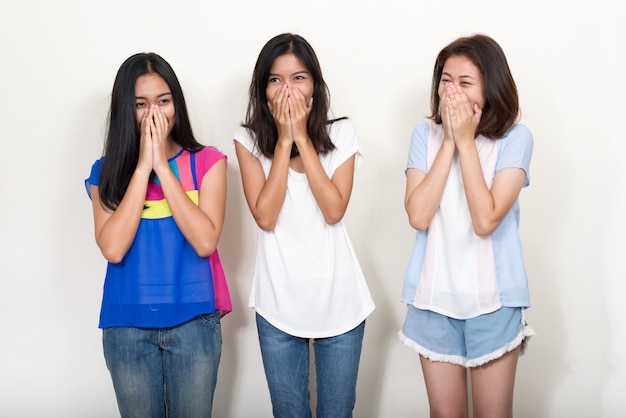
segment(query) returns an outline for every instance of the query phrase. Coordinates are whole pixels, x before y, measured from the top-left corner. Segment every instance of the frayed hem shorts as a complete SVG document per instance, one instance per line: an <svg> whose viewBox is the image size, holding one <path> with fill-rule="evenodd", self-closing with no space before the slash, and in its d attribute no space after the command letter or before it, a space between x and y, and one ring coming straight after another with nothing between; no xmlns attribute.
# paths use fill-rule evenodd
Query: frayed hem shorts
<svg viewBox="0 0 626 418"><path fill-rule="evenodd" d="M474 367L483 365L502 356L521 345L523 351L528 339L536 333L525 321L523 308L503 307L494 312L465 320L454 319L432 311L424 310L408 305L407 315L403 327L398 334L401 341L424 357L432 361L446 362L466 367Z"/></svg>

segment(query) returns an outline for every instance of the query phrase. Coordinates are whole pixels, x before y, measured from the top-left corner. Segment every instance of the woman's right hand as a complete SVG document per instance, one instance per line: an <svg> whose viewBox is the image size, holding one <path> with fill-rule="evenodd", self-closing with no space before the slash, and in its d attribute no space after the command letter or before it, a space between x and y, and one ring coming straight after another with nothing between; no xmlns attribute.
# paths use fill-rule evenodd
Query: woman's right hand
<svg viewBox="0 0 626 418"><path fill-rule="evenodd" d="M278 140L277 145L281 145L291 147L293 142L293 134L291 124L291 119L289 105L289 100L290 92L288 84L285 82L270 101L268 101L268 106L276 125L278 133Z"/></svg>
<svg viewBox="0 0 626 418"><path fill-rule="evenodd" d="M448 140L454 145L455 145L452 127L450 118L449 109L448 110L449 104L448 89L446 89L440 99L440 111L444 133L444 141Z"/></svg>
<svg viewBox="0 0 626 418"><path fill-rule="evenodd" d="M140 144L138 164L138 168L141 168L152 171L153 167L153 148L151 130L151 124L153 123L154 113L154 106L151 107L145 111L142 117L140 125Z"/></svg>

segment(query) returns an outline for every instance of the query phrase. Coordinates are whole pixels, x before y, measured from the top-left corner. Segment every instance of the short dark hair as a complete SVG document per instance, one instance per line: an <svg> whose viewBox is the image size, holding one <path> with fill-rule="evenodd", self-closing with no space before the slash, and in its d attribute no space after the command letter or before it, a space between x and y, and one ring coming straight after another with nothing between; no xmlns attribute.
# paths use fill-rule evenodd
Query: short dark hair
<svg viewBox="0 0 626 418"><path fill-rule="evenodd" d="M289 33L283 33L272 38L263 47L256 61L249 89L249 100L245 122L240 124L254 133L256 140L256 145L261 153L268 158L273 157L274 152L277 141L278 132L272 115L267 104L266 90L271 68L276 58L290 53L296 56L311 75L314 83L313 104L307 123L307 130L312 143L318 154L325 154L335 149L326 129L328 124L339 119L328 120L328 115L330 107L330 95L327 85L324 80L318 59L311 45L300 35ZM292 157L296 155L295 148L292 152Z"/></svg>
<svg viewBox="0 0 626 418"><path fill-rule="evenodd" d="M485 104L476 134L481 134L486 137L496 139L500 137L515 123L519 116L519 101L518 92L505 55L499 44L490 37L482 34L476 34L469 37L460 37L441 50L437 57L433 72L431 95L431 114L429 118L437 123L441 124L440 101L438 91L445 62L449 57L460 56L468 58L479 70L483 77Z"/></svg>
<svg viewBox="0 0 626 418"><path fill-rule="evenodd" d="M172 139L182 147L194 151L204 147L196 141L191 128L183 92L177 77L169 63L160 56L154 53L137 53L126 59L119 68L114 83L111 96L111 102L108 117L108 124L99 181L99 196L104 206L113 210L119 205L125 193L139 158L139 147L140 133L137 128L135 102L135 85L138 78L146 74L157 74L164 79L171 91L175 112L175 122L172 132Z"/></svg>

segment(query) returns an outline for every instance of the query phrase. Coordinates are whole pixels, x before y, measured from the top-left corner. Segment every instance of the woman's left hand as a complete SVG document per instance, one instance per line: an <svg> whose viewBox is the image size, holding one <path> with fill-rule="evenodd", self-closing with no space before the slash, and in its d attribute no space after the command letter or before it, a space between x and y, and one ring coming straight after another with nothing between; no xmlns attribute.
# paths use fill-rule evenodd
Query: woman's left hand
<svg viewBox="0 0 626 418"><path fill-rule="evenodd" d="M306 98L299 89L290 84L289 89L290 94L289 99L289 110L293 139L296 144L301 143L304 141L309 141L307 126L308 118L312 108L313 98L311 97L307 102Z"/></svg>

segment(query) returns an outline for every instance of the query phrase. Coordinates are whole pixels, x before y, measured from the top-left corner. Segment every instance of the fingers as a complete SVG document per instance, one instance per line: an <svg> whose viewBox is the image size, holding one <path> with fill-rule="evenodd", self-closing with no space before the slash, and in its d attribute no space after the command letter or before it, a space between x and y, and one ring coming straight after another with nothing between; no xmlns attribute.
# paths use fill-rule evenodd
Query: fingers
<svg viewBox="0 0 626 418"><path fill-rule="evenodd" d="M476 136L476 132L482 113L482 111L477 104L472 105L469 99L461 87L454 86L452 83L446 88L446 100L443 107L448 114L449 129L456 144L460 141L473 141Z"/></svg>
<svg viewBox="0 0 626 418"><path fill-rule="evenodd" d="M453 118L463 119L472 117L475 113L474 109L468 98L464 93L461 88L450 84L447 90L447 95L449 99L450 108L449 110Z"/></svg>
<svg viewBox="0 0 626 418"><path fill-rule="evenodd" d="M443 128L444 130L444 140L446 139L454 142L453 131L450 118L449 105L449 97L446 89L442 94L440 102L440 110L439 108Z"/></svg>
<svg viewBox="0 0 626 418"><path fill-rule="evenodd" d="M268 107L271 113L277 128L279 136L291 138L291 133L289 132L290 126L288 101L289 97L288 89L286 84L283 84L275 93L273 97L268 102Z"/></svg>
<svg viewBox="0 0 626 418"><path fill-rule="evenodd" d="M289 95L288 88L285 83L276 93L270 102L268 102L270 106L270 110L276 121L279 122L283 120L288 114L288 101Z"/></svg>
<svg viewBox="0 0 626 418"><path fill-rule="evenodd" d="M160 108L156 105L152 108L154 109L152 121L153 139L157 139L159 142L164 143L166 139L168 130L168 126L169 122L167 118Z"/></svg>
<svg viewBox="0 0 626 418"><path fill-rule="evenodd" d="M300 89L296 87L290 86L290 94L289 101L290 117L294 141L300 142L303 141L308 141L308 136L307 123L309 115L312 109L313 99L312 97L307 100L307 99Z"/></svg>
<svg viewBox="0 0 626 418"><path fill-rule="evenodd" d="M296 87L290 87L290 94L289 101L290 113L292 118L308 118L309 113L312 108L312 98L307 102L305 97L300 90Z"/></svg>
<svg viewBox="0 0 626 418"><path fill-rule="evenodd" d="M140 126L140 132L139 157L138 164L150 170L153 168L153 151L151 129L152 114L151 109L147 109L142 116Z"/></svg>
<svg viewBox="0 0 626 418"><path fill-rule="evenodd" d="M168 120L166 116L158 106L154 105L153 108L153 116L151 126L153 153L153 163L155 171L160 168L167 166L167 146Z"/></svg>
<svg viewBox="0 0 626 418"><path fill-rule="evenodd" d="M272 99L267 102L277 127L279 138L288 139L293 142L294 140L308 138L307 129L307 121L313 105L313 98L307 99L301 91L291 83L284 83L276 91Z"/></svg>

